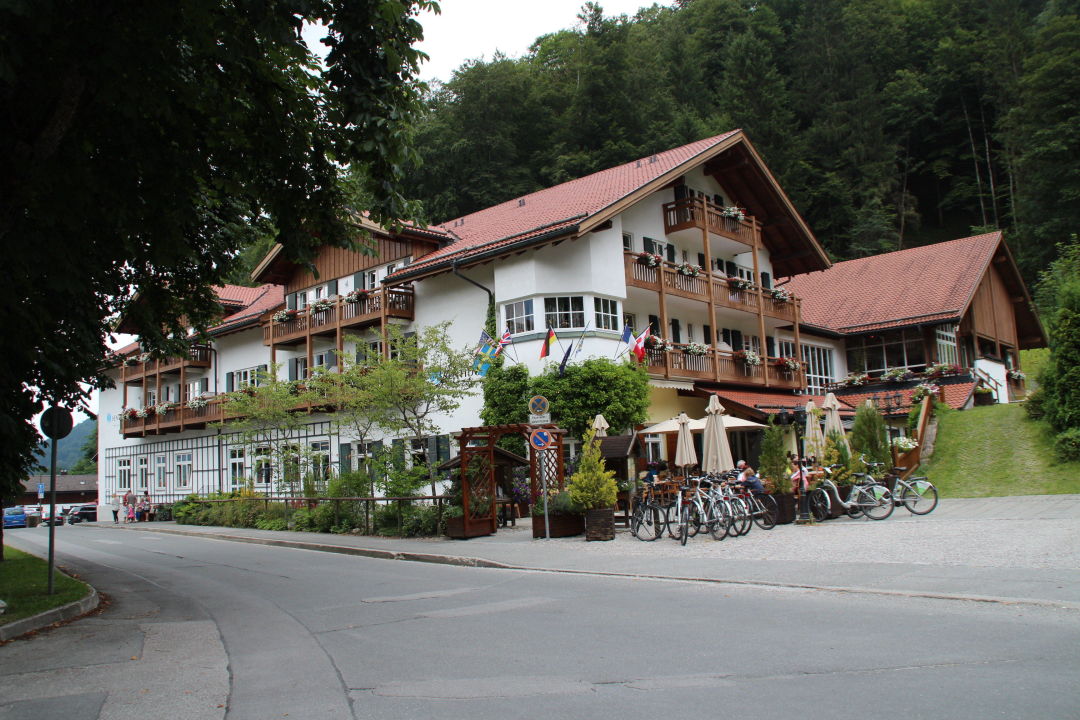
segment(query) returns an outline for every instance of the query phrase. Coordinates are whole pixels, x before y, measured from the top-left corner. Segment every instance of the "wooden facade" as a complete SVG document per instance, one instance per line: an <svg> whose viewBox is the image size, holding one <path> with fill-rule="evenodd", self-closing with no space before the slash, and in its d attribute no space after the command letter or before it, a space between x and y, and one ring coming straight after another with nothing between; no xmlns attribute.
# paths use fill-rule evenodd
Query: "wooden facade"
<svg viewBox="0 0 1080 720"><path fill-rule="evenodd" d="M993 263L983 277L977 289L969 310L970 320L969 328L973 335L992 340L997 344L1003 344L1014 350L1018 347L1018 340L1015 305L1006 287L1000 271Z"/></svg>
<svg viewBox="0 0 1080 720"><path fill-rule="evenodd" d="M437 249L436 243L411 238L393 239L385 236L377 235L372 238L375 252L373 255L336 247L322 247L315 258L313 264L318 273L318 280L310 269L297 267L284 285L286 294L306 289L328 279L345 277L359 271L373 268L392 262L410 257L415 260Z"/></svg>

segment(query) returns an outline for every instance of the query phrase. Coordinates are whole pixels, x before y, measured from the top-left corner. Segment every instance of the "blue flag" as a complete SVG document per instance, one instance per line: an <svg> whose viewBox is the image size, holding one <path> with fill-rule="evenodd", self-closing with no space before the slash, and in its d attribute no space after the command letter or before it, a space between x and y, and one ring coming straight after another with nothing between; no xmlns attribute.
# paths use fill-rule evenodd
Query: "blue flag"
<svg viewBox="0 0 1080 720"><path fill-rule="evenodd" d="M559 375L561 376L565 373L565 368L567 364L574 347L573 341L566 350L560 364L559 369Z"/></svg>
<svg viewBox="0 0 1080 720"><path fill-rule="evenodd" d="M622 335L621 342L625 344L629 344L634 336L632 328L628 325L625 325L623 331Z"/></svg>
<svg viewBox="0 0 1080 720"><path fill-rule="evenodd" d="M490 369L492 362L497 352L497 348L489 344L485 343L477 350L473 363L473 370L482 377L485 377Z"/></svg>

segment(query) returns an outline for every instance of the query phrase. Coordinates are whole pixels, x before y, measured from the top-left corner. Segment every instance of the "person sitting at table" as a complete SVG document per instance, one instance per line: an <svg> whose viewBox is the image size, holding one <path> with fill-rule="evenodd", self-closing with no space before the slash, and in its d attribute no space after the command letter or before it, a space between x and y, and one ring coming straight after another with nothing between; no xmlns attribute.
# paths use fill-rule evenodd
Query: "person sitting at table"
<svg viewBox="0 0 1080 720"><path fill-rule="evenodd" d="M765 492L765 488L760 479L755 473L753 468L743 462L743 469L739 476L735 481L736 486L755 494L760 494Z"/></svg>

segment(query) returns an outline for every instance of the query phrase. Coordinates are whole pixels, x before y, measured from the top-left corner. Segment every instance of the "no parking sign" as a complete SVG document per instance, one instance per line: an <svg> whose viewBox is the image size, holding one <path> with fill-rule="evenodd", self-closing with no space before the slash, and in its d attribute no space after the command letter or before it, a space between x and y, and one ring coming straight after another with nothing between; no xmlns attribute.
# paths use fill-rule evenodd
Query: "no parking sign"
<svg viewBox="0 0 1080 720"><path fill-rule="evenodd" d="M529 445L535 450L540 451L549 449L553 443L553 437L551 432L547 430L538 429L532 431L529 436Z"/></svg>

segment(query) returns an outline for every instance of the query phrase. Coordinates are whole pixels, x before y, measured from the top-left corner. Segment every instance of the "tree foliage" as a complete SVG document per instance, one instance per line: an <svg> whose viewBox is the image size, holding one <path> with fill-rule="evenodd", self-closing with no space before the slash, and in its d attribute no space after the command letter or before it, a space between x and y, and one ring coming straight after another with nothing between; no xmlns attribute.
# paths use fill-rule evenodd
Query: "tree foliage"
<svg viewBox="0 0 1080 720"><path fill-rule="evenodd" d="M549 366L542 374L531 378L529 395L539 394L548 398L552 404L552 420L574 437L583 438L598 414L603 414L614 435L645 421L650 399L648 376L642 366L632 363L618 363L607 358L590 358L579 364L568 364L561 375L556 366Z"/></svg>
<svg viewBox="0 0 1080 720"><path fill-rule="evenodd" d="M1080 434L1080 271L1080 244L1075 242L1064 250L1062 257L1049 268L1040 287L1043 295L1053 292L1053 301L1047 301L1053 312L1048 316L1050 357L1039 378L1039 404L1045 418L1058 436L1058 453L1061 459L1078 459L1074 449L1080 446L1076 439Z"/></svg>
<svg viewBox="0 0 1080 720"><path fill-rule="evenodd" d="M583 439L583 451L576 470L569 480L568 491L573 502L586 510L614 507L617 498L618 490L614 471L606 469L601 452L599 438L595 438L595 430L589 429Z"/></svg>
<svg viewBox="0 0 1080 720"><path fill-rule="evenodd" d="M767 426L763 434L759 458L759 474L770 482L775 494L790 494L791 486L787 479L790 473L788 456L784 438L786 428L775 423L772 415L767 418Z"/></svg>
<svg viewBox="0 0 1080 720"><path fill-rule="evenodd" d="M886 424L882 415L876 405L869 401L859 405L856 411L854 422L849 439L856 464L860 456L865 456L866 461L885 463L887 467L891 465L891 452L888 444Z"/></svg>
<svg viewBox="0 0 1080 720"><path fill-rule="evenodd" d="M219 311L212 288L233 274L242 248L270 234L297 261L309 261L319 245L353 246L355 238L341 168L357 173L373 220L386 223L414 214L399 185L414 157L408 123L423 89L414 81L422 55L411 44L423 36L416 14L438 6L429 0L367 0L342 4L328 0L287 0L270 4L205 0L177 3L96 4L15 0L0 7L0 155L0 248L5 258L0 332L10 339L0 370L0 476L4 494L32 466L37 434L29 421L47 401L72 407L88 397L80 382L103 388L110 382L103 371L113 319L123 314L150 348L178 350L181 337L212 322ZM306 22L324 22L330 51L322 67L300 37Z"/></svg>

